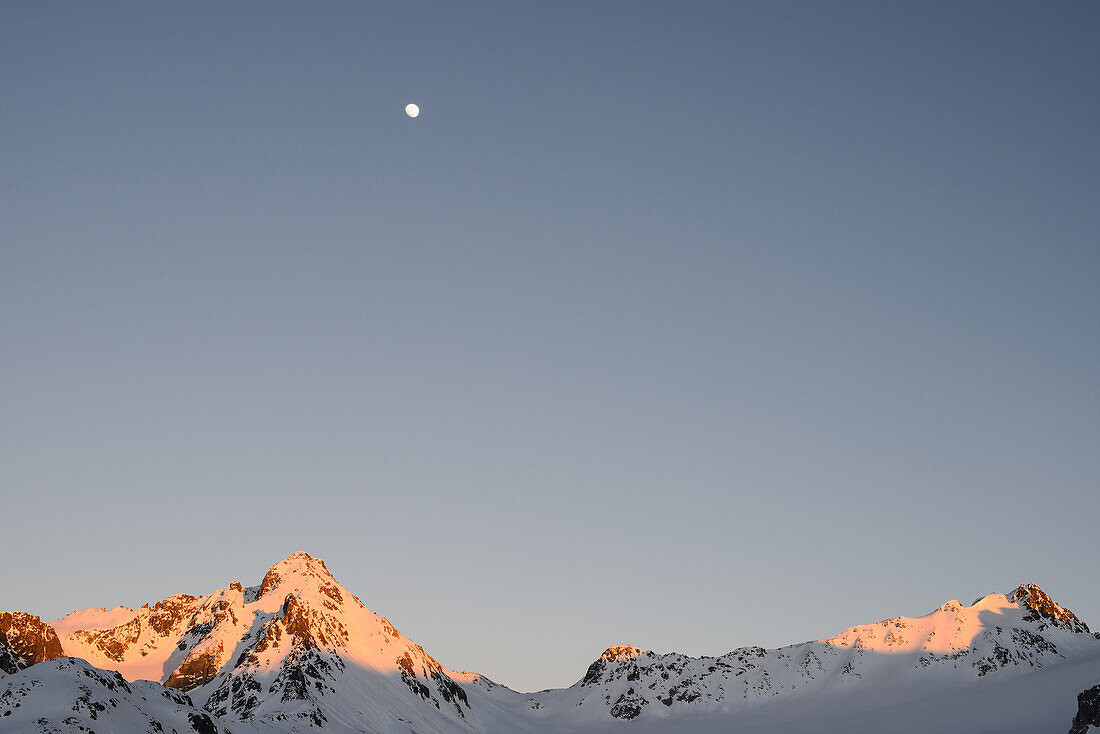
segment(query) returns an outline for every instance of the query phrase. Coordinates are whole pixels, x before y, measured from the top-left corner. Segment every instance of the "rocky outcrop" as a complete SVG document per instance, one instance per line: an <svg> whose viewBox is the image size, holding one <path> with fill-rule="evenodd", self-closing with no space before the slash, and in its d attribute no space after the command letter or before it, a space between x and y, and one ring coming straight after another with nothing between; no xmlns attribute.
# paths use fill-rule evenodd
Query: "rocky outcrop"
<svg viewBox="0 0 1100 734"><path fill-rule="evenodd" d="M0 675L5 674L12 674L22 669L22 661L13 654L5 644L0 643Z"/></svg>
<svg viewBox="0 0 1100 734"><path fill-rule="evenodd" d="M190 617L193 613L196 597L188 594L177 594L155 604L152 608L149 617L149 626L161 637L166 636L173 630L186 618Z"/></svg>
<svg viewBox="0 0 1100 734"><path fill-rule="evenodd" d="M1069 734L1086 734L1093 727L1100 727L1100 684L1078 694L1078 710L1073 722L1072 728L1069 730Z"/></svg>
<svg viewBox="0 0 1100 734"><path fill-rule="evenodd" d="M1079 620L1073 612L1057 604L1037 585L1033 583L1019 585L1008 597L1008 599L1030 609L1031 613L1024 618L1028 621L1043 622L1074 632L1088 633L1089 629L1085 623Z"/></svg>
<svg viewBox="0 0 1100 734"><path fill-rule="evenodd" d="M196 651L188 655L164 683L165 686L187 691L211 681L220 669L223 647L220 643L200 652Z"/></svg>
<svg viewBox="0 0 1100 734"><path fill-rule="evenodd" d="M411 691L423 699L429 701L439 708L440 704L433 694L431 688L434 687L439 696L447 703L452 705L460 716L466 717L462 705L469 706L469 700L463 688L447 675L437 661L425 652L421 646L413 644L410 650L396 660L402 680Z"/></svg>
<svg viewBox="0 0 1100 734"><path fill-rule="evenodd" d="M189 690L209 682L220 672L230 653L222 639L223 634L230 637L241 626L243 588L235 581L217 598L208 601L201 606L187 622L188 628L185 638L180 639L176 646L179 651L188 651L178 666L165 681L164 685L182 690Z"/></svg>
<svg viewBox="0 0 1100 734"><path fill-rule="evenodd" d="M330 582L334 585L335 581L329 572L323 560L313 557L301 550L293 553L281 562L272 566L265 575L260 585L259 596L262 596L277 586L285 573L292 568L304 569L305 575L323 582Z"/></svg>
<svg viewBox="0 0 1100 734"><path fill-rule="evenodd" d="M35 664L62 656L63 652L59 638L51 626L45 623L37 616L21 612L0 612L0 654L0 669L8 673L12 673Z"/></svg>
<svg viewBox="0 0 1100 734"><path fill-rule="evenodd" d="M625 659L634 658L644 654L646 651L636 647L626 644L617 644L606 649L602 654L600 659L605 662L613 662Z"/></svg>
<svg viewBox="0 0 1100 734"><path fill-rule="evenodd" d="M630 720L635 718L641 714L644 708L649 703L646 699L636 693L632 686L628 691L621 695L612 706L609 712L612 717L625 720Z"/></svg>
<svg viewBox="0 0 1100 734"><path fill-rule="evenodd" d="M639 656L647 654L644 650L625 644L617 644L611 646L604 651L599 658L591 664L581 682L582 686L590 686L599 681L610 664L622 661L628 661Z"/></svg>
<svg viewBox="0 0 1100 734"><path fill-rule="evenodd" d="M345 625L338 619L313 608L304 601L293 595L288 595L284 601L282 618L286 633L303 645L309 648L330 648L348 643L348 635Z"/></svg>

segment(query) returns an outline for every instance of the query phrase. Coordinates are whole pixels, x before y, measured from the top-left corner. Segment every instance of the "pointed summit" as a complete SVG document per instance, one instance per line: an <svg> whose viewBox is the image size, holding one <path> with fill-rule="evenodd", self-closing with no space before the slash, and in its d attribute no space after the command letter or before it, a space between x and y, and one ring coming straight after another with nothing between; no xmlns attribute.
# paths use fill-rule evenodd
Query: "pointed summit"
<svg viewBox="0 0 1100 734"><path fill-rule="evenodd" d="M296 551L283 560L271 566L262 580L259 591L259 596L263 596L271 590L287 581L294 579L307 582L312 581L314 586L319 585L323 588L336 582L329 572L323 560L313 557L302 551Z"/></svg>
<svg viewBox="0 0 1100 734"><path fill-rule="evenodd" d="M303 551L296 551L283 560L273 565L269 571L279 569L287 571L296 570L308 570L317 573L329 574L325 562L321 559L314 557Z"/></svg>
<svg viewBox="0 0 1100 734"><path fill-rule="evenodd" d="M1007 596L1009 600L1032 610L1029 621L1039 621L1044 617L1047 622L1074 632L1089 632L1087 625L1079 620L1073 612L1059 605L1036 584L1028 583L1019 586Z"/></svg>

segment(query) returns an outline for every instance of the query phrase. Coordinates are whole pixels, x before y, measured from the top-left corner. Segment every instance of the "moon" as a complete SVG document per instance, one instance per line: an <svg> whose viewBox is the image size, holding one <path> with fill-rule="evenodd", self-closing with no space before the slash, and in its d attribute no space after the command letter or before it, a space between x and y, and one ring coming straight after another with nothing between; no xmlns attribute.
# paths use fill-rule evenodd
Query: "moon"
<svg viewBox="0 0 1100 734"><path fill-rule="evenodd" d="M414 103L409 103L405 108L405 112L408 117L412 118L416 118L419 114L420 111L418 106Z"/></svg>

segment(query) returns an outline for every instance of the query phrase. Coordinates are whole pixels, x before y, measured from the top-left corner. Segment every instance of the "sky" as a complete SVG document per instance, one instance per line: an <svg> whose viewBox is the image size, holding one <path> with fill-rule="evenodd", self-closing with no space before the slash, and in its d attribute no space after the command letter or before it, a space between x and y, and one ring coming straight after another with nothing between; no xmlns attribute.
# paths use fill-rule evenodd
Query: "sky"
<svg viewBox="0 0 1100 734"><path fill-rule="evenodd" d="M1100 514L1100 5L1093 3L183 3L1 3L0 8L0 492L5 558L0 567L0 606L54 619L77 608L129 606L261 580L266 568L298 549L324 559L337 579L448 667L477 671L521 691L572 684L610 643L699 655L798 642L1032 582L1100 628L1096 519Z"/></svg>

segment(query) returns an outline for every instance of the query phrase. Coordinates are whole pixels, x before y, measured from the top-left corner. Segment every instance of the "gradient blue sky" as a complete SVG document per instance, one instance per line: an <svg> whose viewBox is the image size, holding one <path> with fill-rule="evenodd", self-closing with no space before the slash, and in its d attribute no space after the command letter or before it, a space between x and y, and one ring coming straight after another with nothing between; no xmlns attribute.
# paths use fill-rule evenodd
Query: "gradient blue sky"
<svg viewBox="0 0 1100 734"><path fill-rule="evenodd" d="M55 617L84 606L139 605L177 592L206 593L236 578L256 584L268 566L298 548L325 559L337 578L448 666L477 670L520 690L571 684L610 642L700 655L751 644L782 645L1035 580L1093 625L1100 625L1097 518L1100 514L1100 3L655 4L651 3L1 3L0 9L0 475L5 546L0 607Z"/></svg>

